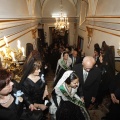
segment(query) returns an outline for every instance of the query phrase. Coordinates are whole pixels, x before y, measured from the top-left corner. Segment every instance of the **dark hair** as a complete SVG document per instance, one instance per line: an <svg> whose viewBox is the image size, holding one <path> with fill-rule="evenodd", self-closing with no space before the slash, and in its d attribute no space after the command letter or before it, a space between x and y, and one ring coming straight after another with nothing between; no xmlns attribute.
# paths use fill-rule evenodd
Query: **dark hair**
<svg viewBox="0 0 120 120"><path fill-rule="evenodd" d="M68 78L66 79L65 83L67 83L69 85L73 80L78 79L78 76L74 73L76 72L72 72Z"/></svg>
<svg viewBox="0 0 120 120"><path fill-rule="evenodd" d="M77 48L75 48L74 51L78 52Z"/></svg>
<svg viewBox="0 0 120 120"><path fill-rule="evenodd" d="M31 52L28 57L26 61L29 62L30 59L33 58L36 60L41 60L42 59L39 52L40 51L35 50L31 51Z"/></svg>
<svg viewBox="0 0 120 120"><path fill-rule="evenodd" d="M63 58L65 54L69 54L68 55L70 54L66 51L63 52Z"/></svg>
<svg viewBox="0 0 120 120"><path fill-rule="evenodd" d="M40 69L42 66L42 62L40 60L36 60L33 65L32 70L31 68L30 73L35 73L33 72L37 69Z"/></svg>
<svg viewBox="0 0 120 120"><path fill-rule="evenodd" d="M100 53L100 49L101 51L99 44L97 43L95 44L94 45L94 51L98 52L99 55Z"/></svg>
<svg viewBox="0 0 120 120"><path fill-rule="evenodd" d="M0 90L1 90L8 84L9 84L11 77L11 73L5 69L0 69Z"/></svg>

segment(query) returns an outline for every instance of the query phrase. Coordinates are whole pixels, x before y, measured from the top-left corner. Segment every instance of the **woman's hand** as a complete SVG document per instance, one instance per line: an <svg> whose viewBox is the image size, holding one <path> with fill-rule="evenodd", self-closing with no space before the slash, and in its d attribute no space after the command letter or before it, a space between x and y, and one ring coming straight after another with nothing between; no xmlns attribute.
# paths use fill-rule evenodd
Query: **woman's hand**
<svg viewBox="0 0 120 120"><path fill-rule="evenodd" d="M30 104L29 108L31 111L36 110L38 109L32 104Z"/></svg>
<svg viewBox="0 0 120 120"><path fill-rule="evenodd" d="M80 98L83 103L84 103L84 97L82 97Z"/></svg>
<svg viewBox="0 0 120 120"><path fill-rule="evenodd" d="M43 104L39 104L39 108L43 111L47 108L49 108L47 106Z"/></svg>
<svg viewBox="0 0 120 120"><path fill-rule="evenodd" d="M34 102L34 107L38 109L39 108L39 104L35 103Z"/></svg>
<svg viewBox="0 0 120 120"><path fill-rule="evenodd" d="M47 106L43 104L40 104L34 103L34 107L38 108L36 109L41 109L43 112L47 107Z"/></svg>
<svg viewBox="0 0 120 120"><path fill-rule="evenodd" d="M42 110L43 112L47 107L47 106L43 104L40 104L34 103L34 106L37 108Z"/></svg>

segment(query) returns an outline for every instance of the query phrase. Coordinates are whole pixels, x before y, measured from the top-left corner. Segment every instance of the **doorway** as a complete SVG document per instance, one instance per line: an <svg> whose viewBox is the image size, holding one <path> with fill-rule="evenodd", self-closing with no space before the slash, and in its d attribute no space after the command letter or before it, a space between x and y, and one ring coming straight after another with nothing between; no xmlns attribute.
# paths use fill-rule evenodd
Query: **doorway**
<svg viewBox="0 0 120 120"><path fill-rule="evenodd" d="M83 50L83 46L84 38L80 36L78 36L77 47L78 50Z"/></svg>
<svg viewBox="0 0 120 120"><path fill-rule="evenodd" d="M55 27L49 27L50 37L50 44L59 43L57 44L61 43L65 45L69 44L68 43L68 39L69 31L64 29L60 30L56 30Z"/></svg>

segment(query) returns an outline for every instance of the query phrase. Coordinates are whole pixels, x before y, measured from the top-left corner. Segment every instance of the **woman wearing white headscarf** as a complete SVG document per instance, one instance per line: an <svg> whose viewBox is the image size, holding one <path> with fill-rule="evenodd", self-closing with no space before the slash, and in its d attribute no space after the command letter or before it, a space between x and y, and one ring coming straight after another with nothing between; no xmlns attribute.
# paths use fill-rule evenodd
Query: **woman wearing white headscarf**
<svg viewBox="0 0 120 120"><path fill-rule="evenodd" d="M50 107L50 113L53 114L54 118L53 120L83 120L90 120L90 118L88 112L86 111L84 103L80 97L76 94L77 92L77 91L79 84L79 79L76 74L71 70L67 70L69 71L66 71L58 82L54 89L52 93L52 100L51 98L52 105Z"/></svg>
<svg viewBox="0 0 120 120"><path fill-rule="evenodd" d="M68 52L64 51L61 56L61 57L58 61L57 65L56 70L54 81L54 86L57 84L58 80L62 77L63 73L67 70L70 70L71 69L70 66L72 64L72 60L69 56Z"/></svg>

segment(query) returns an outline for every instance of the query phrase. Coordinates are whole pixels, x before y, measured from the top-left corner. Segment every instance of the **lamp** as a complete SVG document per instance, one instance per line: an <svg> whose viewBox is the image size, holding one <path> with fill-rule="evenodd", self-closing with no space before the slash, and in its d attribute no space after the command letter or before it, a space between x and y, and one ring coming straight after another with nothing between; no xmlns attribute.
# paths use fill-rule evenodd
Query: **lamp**
<svg viewBox="0 0 120 120"><path fill-rule="evenodd" d="M69 24L67 16L63 15L62 8L63 7L62 4L62 0L61 1L61 14L58 16L54 16L56 20L55 27L56 30L62 30L63 29L68 30L69 28Z"/></svg>

